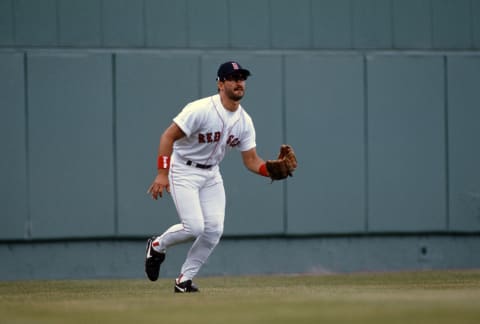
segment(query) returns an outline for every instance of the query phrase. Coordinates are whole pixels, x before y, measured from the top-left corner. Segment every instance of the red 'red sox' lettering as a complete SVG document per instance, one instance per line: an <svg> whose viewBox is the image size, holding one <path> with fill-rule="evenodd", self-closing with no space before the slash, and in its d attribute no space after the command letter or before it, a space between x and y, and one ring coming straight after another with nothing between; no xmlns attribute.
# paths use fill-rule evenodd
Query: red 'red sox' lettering
<svg viewBox="0 0 480 324"><path fill-rule="evenodd" d="M198 136L198 142L201 143L216 143L220 141L221 139L221 132L217 131L218 132L199 133ZM230 146L230 147L234 147L240 144L240 140L233 135L229 135L226 144Z"/></svg>
<svg viewBox="0 0 480 324"><path fill-rule="evenodd" d="M201 143L212 143L219 142L221 137L221 132L218 131L213 133L212 132L204 133L206 134L200 133L198 135L198 142Z"/></svg>
<svg viewBox="0 0 480 324"><path fill-rule="evenodd" d="M227 142L227 146L228 144L230 147L234 147L240 144L240 140L233 135L229 135Z"/></svg>

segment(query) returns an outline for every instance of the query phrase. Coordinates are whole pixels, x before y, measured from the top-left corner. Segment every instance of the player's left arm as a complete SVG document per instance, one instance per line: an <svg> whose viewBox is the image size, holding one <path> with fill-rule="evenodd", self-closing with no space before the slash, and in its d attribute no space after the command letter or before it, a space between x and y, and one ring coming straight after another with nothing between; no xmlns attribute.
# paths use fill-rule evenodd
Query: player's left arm
<svg viewBox="0 0 480 324"><path fill-rule="evenodd" d="M283 144L281 146L279 155L277 159L265 161L257 155L255 148L242 152L242 156L244 164L249 170L262 176L269 177L273 180L281 180L293 175L293 173L297 167L297 161L296 156L291 146Z"/></svg>
<svg viewBox="0 0 480 324"><path fill-rule="evenodd" d="M265 161L260 157L258 155L255 147L252 148L246 151L242 151L241 153L243 161L244 164L246 168L252 172L265 176L269 175L264 173L266 171L260 171L265 164Z"/></svg>

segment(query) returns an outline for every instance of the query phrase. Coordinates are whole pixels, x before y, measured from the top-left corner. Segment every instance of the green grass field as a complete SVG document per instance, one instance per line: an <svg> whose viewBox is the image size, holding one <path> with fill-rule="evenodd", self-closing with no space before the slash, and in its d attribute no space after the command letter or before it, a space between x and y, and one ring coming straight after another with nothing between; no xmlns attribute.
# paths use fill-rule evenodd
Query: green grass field
<svg viewBox="0 0 480 324"><path fill-rule="evenodd" d="M86 280L64 281L24 281L0 282L0 323L166 323L170 324L181 323L201 324L294 323L366 323L371 324L418 323L427 324L456 323L480 323L480 271L426 271L419 272L325 275L218 277L197 278L196 282L201 288L200 294L173 294L172 279L162 279L154 283L143 280Z"/></svg>

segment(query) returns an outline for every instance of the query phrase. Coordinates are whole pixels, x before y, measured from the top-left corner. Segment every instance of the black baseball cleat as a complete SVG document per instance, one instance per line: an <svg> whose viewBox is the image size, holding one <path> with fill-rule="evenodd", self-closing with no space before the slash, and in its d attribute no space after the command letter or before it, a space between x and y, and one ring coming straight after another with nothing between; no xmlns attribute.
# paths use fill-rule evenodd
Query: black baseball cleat
<svg viewBox="0 0 480 324"><path fill-rule="evenodd" d="M199 290L197 286L193 284L192 280L189 280L179 283L175 280L174 292L177 293L190 293L199 292Z"/></svg>
<svg viewBox="0 0 480 324"><path fill-rule="evenodd" d="M154 236L147 240L146 252L145 267L145 272L149 280L154 281L158 280L160 269L160 264L164 261L165 257L165 253L158 252L153 249L152 244L156 237Z"/></svg>

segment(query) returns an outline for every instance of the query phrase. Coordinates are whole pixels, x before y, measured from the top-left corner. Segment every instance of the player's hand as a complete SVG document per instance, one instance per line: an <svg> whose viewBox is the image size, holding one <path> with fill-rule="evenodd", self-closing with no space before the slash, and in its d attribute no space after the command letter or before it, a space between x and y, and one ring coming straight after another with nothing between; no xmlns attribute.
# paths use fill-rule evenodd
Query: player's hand
<svg viewBox="0 0 480 324"><path fill-rule="evenodd" d="M170 192L170 187L168 179L168 175L164 174L158 174L149 188L146 194L150 194L154 200L157 200L158 198L163 196L163 192L164 188L169 194Z"/></svg>

